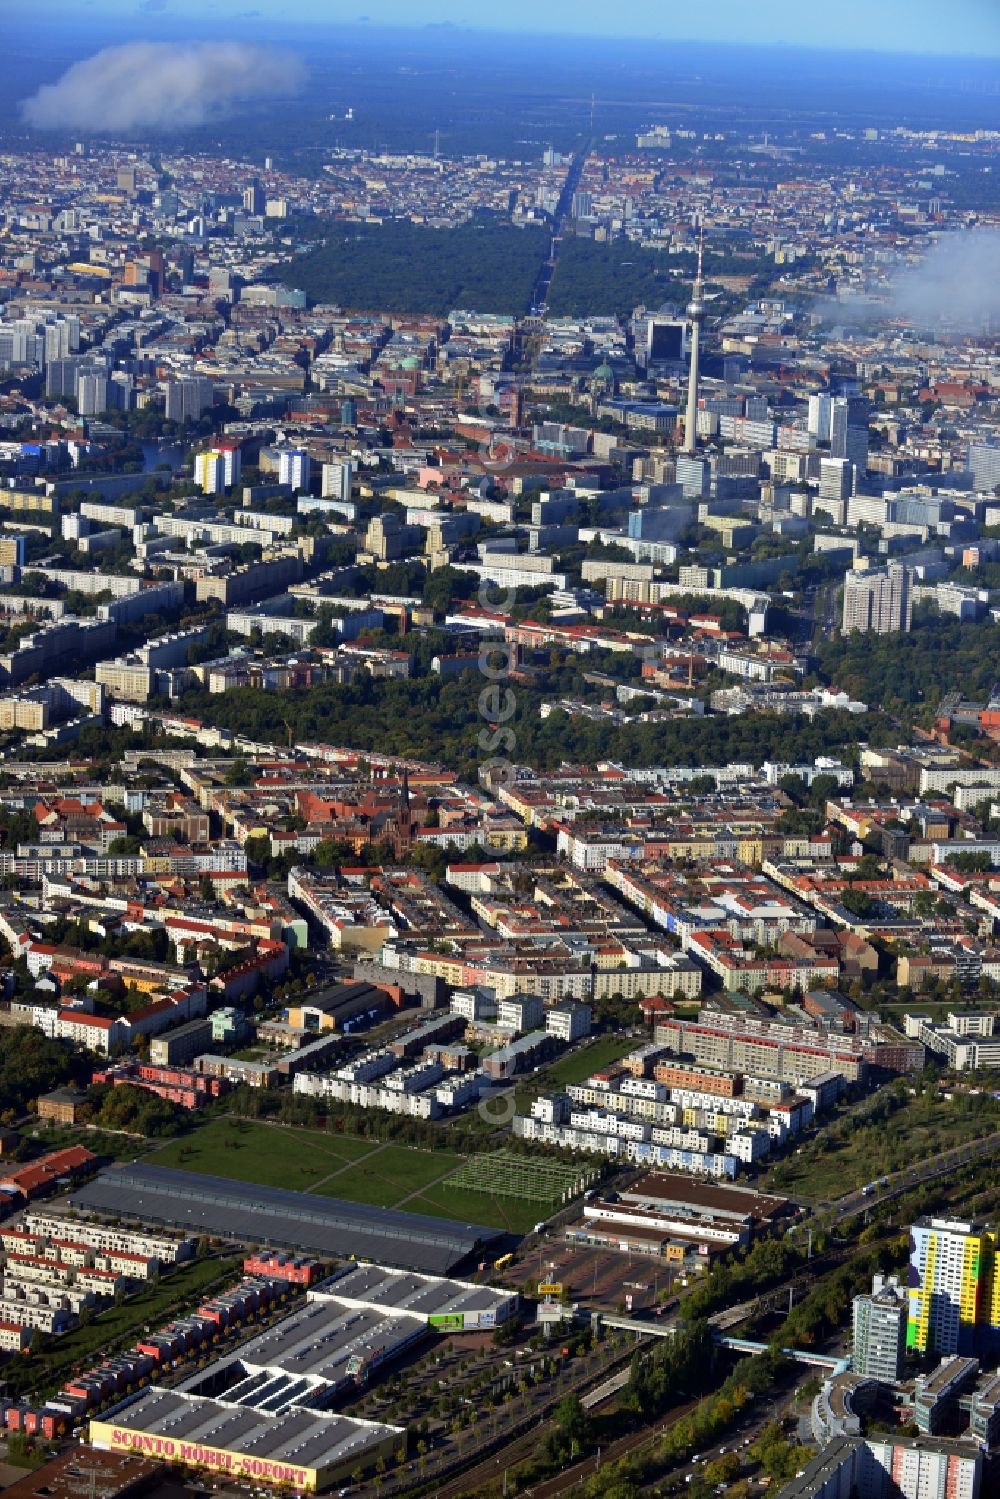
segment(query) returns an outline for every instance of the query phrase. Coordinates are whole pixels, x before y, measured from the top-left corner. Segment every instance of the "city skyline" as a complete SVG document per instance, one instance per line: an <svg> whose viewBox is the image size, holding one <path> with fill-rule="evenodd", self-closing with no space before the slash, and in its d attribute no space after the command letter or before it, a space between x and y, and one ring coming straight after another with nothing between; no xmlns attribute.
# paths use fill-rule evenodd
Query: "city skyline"
<svg viewBox="0 0 1000 1499"><path fill-rule="evenodd" d="M3 1L10 87L0 168L0 1437L18 1478L3 1499L209 1499L403 1499L581 1492L594 1499L872 1496L990 1499L1000 1467L1000 112L998 0L956 0L944 21L920 2L793 17L787 0L717 0L708 39L666 40L663 29L709 27L708 9L641 0L623 15L557 0L534 21L521 0L466 27L457 1L373 0L368 25L312 0L119 0Z"/></svg>

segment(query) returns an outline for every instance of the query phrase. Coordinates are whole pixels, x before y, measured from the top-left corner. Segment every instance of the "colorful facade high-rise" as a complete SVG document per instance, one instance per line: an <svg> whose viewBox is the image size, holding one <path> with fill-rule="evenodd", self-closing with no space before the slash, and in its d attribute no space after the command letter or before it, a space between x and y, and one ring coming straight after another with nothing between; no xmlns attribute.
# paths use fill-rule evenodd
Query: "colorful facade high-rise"
<svg viewBox="0 0 1000 1499"><path fill-rule="evenodd" d="M926 1219L911 1225L906 1347L913 1352L968 1355L1000 1348L1000 1278L997 1274L997 1245L1000 1234L967 1221Z"/></svg>

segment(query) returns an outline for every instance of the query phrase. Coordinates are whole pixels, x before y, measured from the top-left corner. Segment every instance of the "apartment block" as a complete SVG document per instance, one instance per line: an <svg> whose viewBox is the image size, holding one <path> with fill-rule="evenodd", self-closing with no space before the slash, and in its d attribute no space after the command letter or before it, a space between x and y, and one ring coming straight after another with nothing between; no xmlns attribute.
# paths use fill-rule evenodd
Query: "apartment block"
<svg viewBox="0 0 1000 1499"><path fill-rule="evenodd" d="M872 632L880 635L910 631L912 619L912 575L906 567L891 563L887 569L848 573L845 579L842 624L844 634L854 631Z"/></svg>
<svg viewBox="0 0 1000 1499"><path fill-rule="evenodd" d="M930 1218L918 1221L909 1228L911 1245L908 1290L907 1348L919 1353L970 1354L1000 1346L1000 1281L996 1273L997 1234L968 1221Z"/></svg>

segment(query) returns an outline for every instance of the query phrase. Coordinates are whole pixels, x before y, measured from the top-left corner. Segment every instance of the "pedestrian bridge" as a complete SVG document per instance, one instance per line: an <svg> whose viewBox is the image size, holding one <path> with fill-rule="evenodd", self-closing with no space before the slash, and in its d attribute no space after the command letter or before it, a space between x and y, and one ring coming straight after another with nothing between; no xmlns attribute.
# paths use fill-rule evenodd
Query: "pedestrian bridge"
<svg viewBox="0 0 1000 1499"><path fill-rule="evenodd" d="M833 1376L842 1373L849 1369L849 1361L846 1357L836 1358L811 1351L784 1347L780 1349L782 1355L802 1364L826 1371ZM719 1344L735 1351L755 1355L768 1351L769 1345L755 1340L716 1334L715 1341Z"/></svg>
<svg viewBox="0 0 1000 1499"><path fill-rule="evenodd" d="M600 1325L605 1328L612 1328L631 1332L640 1337L669 1338L676 1332L676 1322L664 1323L653 1320L648 1321L625 1317L600 1314ZM779 1350L784 1356L798 1363L824 1371L832 1376L845 1372L849 1367L849 1361L846 1357L838 1358L807 1350L784 1347ZM768 1351L770 1345L763 1342L729 1335L713 1328L713 1340L719 1345L740 1353L759 1355Z"/></svg>

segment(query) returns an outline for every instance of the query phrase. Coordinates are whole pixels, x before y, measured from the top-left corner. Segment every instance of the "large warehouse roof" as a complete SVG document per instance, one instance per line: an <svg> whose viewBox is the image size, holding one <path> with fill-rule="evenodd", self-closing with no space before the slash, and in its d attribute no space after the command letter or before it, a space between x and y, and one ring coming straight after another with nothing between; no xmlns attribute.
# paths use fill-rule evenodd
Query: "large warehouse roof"
<svg viewBox="0 0 1000 1499"><path fill-rule="evenodd" d="M366 1306L415 1315L425 1320L429 1317L492 1312L498 1324L515 1311L517 1302L517 1293L458 1281L398 1272L379 1265L358 1263L344 1267L312 1294L316 1300L328 1297L356 1306Z"/></svg>
<svg viewBox="0 0 1000 1499"><path fill-rule="evenodd" d="M329 1257L370 1259L399 1268L440 1275L447 1274L504 1238L497 1230L430 1217L152 1165L112 1166L71 1196L74 1208L129 1218L150 1225L168 1225L192 1232L270 1245Z"/></svg>
<svg viewBox="0 0 1000 1499"><path fill-rule="evenodd" d="M262 1410L230 1405L166 1389L154 1388L142 1393L137 1400L113 1415L113 1429L159 1437L170 1446L160 1445L160 1454L173 1458L180 1443L237 1453L247 1458L287 1464L297 1468L338 1469L354 1461L362 1466L373 1446L388 1437L398 1440L400 1428L346 1417L340 1414L301 1409L277 1417ZM103 1422L96 1422L91 1435L103 1447Z"/></svg>
<svg viewBox="0 0 1000 1499"><path fill-rule="evenodd" d="M629 1186L622 1194L624 1201L652 1207L674 1207L695 1215L737 1219L749 1217L758 1222L765 1222L788 1212L790 1205L788 1199L759 1191L753 1188L695 1180L677 1173L650 1171Z"/></svg>
<svg viewBox="0 0 1000 1499"><path fill-rule="evenodd" d="M332 1392L350 1381L356 1361L368 1365L397 1356L414 1340L426 1335L426 1321L415 1316L367 1309L360 1310L325 1297L316 1301L310 1297L302 1306L241 1345L236 1363L244 1371L253 1374L262 1369L271 1379L266 1409L277 1415L289 1404L316 1405L314 1380ZM231 1381L224 1399L256 1407L260 1381ZM181 1388L194 1393L218 1394L218 1364L210 1369L212 1390L204 1390L205 1376L200 1372ZM273 1376L285 1372L292 1394L282 1399ZM310 1388L294 1389L297 1383Z"/></svg>

